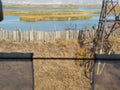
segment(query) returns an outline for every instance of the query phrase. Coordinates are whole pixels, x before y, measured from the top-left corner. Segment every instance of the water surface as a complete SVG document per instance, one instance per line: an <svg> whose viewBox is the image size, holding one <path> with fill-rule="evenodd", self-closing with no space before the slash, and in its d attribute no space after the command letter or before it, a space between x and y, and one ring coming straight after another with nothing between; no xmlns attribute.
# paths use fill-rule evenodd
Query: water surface
<svg viewBox="0 0 120 90"><path fill-rule="evenodd" d="M82 29L86 27L87 27L89 28L98 23L99 15L100 14L90 14L94 17L92 19L88 20L76 20L66 21L68 20L64 21L45 21L31 22L27 22L21 21L19 20L19 16L5 16L4 19L0 24L0 28L6 29L9 30L14 30L20 28L18 29L24 30L28 30L32 29L42 31L51 31L55 30L59 31L62 30L69 29L69 28L74 30L75 29Z"/></svg>
<svg viewBox="0 0 120 90"><path fill-rule="evenodd" d="M94 17L88 20L76 20L66 21L68 20L62 21L44 21L32 22L28 22L20 21L19 16L4 16L4 20L0 23L0 28L8 30L13 30L17 29L24 30L29 30L34 29L32 30L47 31L52 31L54 30L59 31L67 29L71 29L73 30L78 29L76 30L87 28L85 27L90 28L94 25L97 25L98 24L99 14L81 14L81 15L85 15L92 16ZM4 8L4 10L27 10L25 11L32 10L100 10L100 8L90 8L84 7L81 7L77 8ZM79 15L80 17L80 13Z"/></svg>

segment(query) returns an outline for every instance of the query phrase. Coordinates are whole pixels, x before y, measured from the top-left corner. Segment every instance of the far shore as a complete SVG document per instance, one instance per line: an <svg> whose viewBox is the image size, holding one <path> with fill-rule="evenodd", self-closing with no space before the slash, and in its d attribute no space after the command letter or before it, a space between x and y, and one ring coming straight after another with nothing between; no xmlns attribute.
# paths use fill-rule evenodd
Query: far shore
<svg viewBox="0 0 120 90"><path fill-rule="evenodd" d="M45 8L43 7L48 8L50 7L55 8L60 8L58 7L63 8L72 8L83 7L96 8L101 7L101 4L6 4L8 5L3 5L4 8L34 8L32 7L36 8L40 7L38 8Z"/></svg>
<svg viewBox="0 0 120 90"><path fill-rule="evenodd" d="M20 20L22 21L31 22L41 21L56 20L60 21L61 20L87 20L92 18L93 16L89 14L98 14L101 12L98 10L77 10L77 8L84 7L92 8L96 8L100 6L101 5L82 5L76 4L78 5L74 4L46 4L42 5L28 4L21 5L23 4L11 4L10 5L6 5L2 6L6 9L4 9L4 15L7 16L20 16ZM45 8L49 8L62 9L60 10L41 10ZM39 10L40 9L34 10L24 10L26 9L29 8L43 8ZM63 10L67 8L67 9L71 9L69 10ZM19 10L15 10L18 8L19 8ZM86 14L88 15L85 15Z"/></svg>
<svg viewBox="0 0 120 90"><path fill-rule="evenodd" d="M92 18L92 15L89 14L98 14L101 12L99 11L87 10L77 11L73 11L75 10L71 11L57 10L53 11L49 10L35 10L29 11L19 10L21 11L17 10L4 10L4 15L7 16L20 16L20 20L30 22L42 21L47 20L87 20ZM89 15L84 15L84 14L88 14Z"/></svg>

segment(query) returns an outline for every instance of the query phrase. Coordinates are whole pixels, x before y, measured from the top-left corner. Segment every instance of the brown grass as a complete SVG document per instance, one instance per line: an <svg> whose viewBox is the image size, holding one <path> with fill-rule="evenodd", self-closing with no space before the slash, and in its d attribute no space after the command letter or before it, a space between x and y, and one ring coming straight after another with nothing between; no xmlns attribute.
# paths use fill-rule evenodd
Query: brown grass
<svg viewBox="0 0 120 90"><path fill-rule="evenodd" d="M83 68L76 64L74 60L38 60L34 60L35 80L35 90L91 90L91 88L90 81L85 77L83 72ZM67 41L61 40L60 39L52 42L46 42L42 41L36 42L13 42L2 40L0 40L0 51L3 52L33 52L35 57L76 57L76 55L84 55L83 49L80 46L77 40L69 40ZM120 46L119 48L120 42L120 37L110 37L111 42L115 44L113 48L116 52L116 53L120 53Z"/></svg>
<svg viewBox="0 0 120 90"><path fill-rule="evenodd" d="M35 90L90 90L91 87L90 82L84 75L83 70L78 64L77 66L74 60L69 61L71 60L34 60L35 80ZM35 57L76 57L76 54L79 52L77 51L79 48L79 43L76 41L78 40L72 40L66 41L62 40L58 40L51 42L42 42L44 41L38 42L13 42L0 40L0 51L3 52L33 52Z"/></svg>
<svg viewBox="0 0 120 90"><path fill-rule="evenodd" d="M20 20L30 22L43 21L55 20L53 21L57 20L61 21L59 20L85 20L90 19L93 17L91 16L71 16L67 15L67 16L64 15L60 16L56 15L48 16L50 15L46 16L42 16L38 15L40 16L22 16L21 15Z"/></svg>

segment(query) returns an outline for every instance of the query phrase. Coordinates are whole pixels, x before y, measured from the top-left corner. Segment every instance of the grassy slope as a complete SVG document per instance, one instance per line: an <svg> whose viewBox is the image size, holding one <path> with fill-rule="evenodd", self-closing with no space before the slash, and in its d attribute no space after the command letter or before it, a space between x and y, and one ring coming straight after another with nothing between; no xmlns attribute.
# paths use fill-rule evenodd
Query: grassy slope
<svg viewBox="0 0 120 90"><path fill-rule="evenodd" d="M90 81L86 78L84 77L83 70L79 65L75 64L75 61L73 60L38 60L34 60L35 80L35 90L91 90L91 88ZM0 52L15 52L30 53L34 53L34 56L37 57L76 57L76 55L83 52L77 40L70 40L68 41L58 40L51 42L42 42L44 41L38 42L15 42L0 40ZM119 38L113 37L109 40L111 40L111 43L115 43L115 45L113 47L114 50L117 51L118 55L120 52L120 36ZM87 45L86 43L85 45Z"/></svg>
<svg viewBox="0 0 120 90"><path fill-rule="evenodd" d="M35 90L90 90L91 86L90 85L90 81L86 78L85 77L83 73L83 69L76 64L74 60L47 60L34 60L35 80ZM77 52L81 49L80 48L78 41L77 43L77 40L70 40L68 41L58 40L54 42L50 42L46 43L41 41L42 42L13 42L0 40L0 51L3 52L20 52L24 53L25 52L32 53L30 52L34 53L34 56L39 57L76 57Z"/></svg>

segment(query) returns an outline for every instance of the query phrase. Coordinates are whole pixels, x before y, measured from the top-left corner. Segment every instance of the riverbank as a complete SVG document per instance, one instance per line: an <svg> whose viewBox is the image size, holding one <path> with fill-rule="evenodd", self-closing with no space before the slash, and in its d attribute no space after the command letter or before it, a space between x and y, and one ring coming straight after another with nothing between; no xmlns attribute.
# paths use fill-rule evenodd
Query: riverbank
<svg viewBox="0 0 120 90"><path fill-rule="evenodd" d="M84 4L37 4L39 5L35 4L10 4L2 6L5 8L73 8L86 7L92 8L101 7L101 5L99 4L86 4L88 5Z"/></svg>

